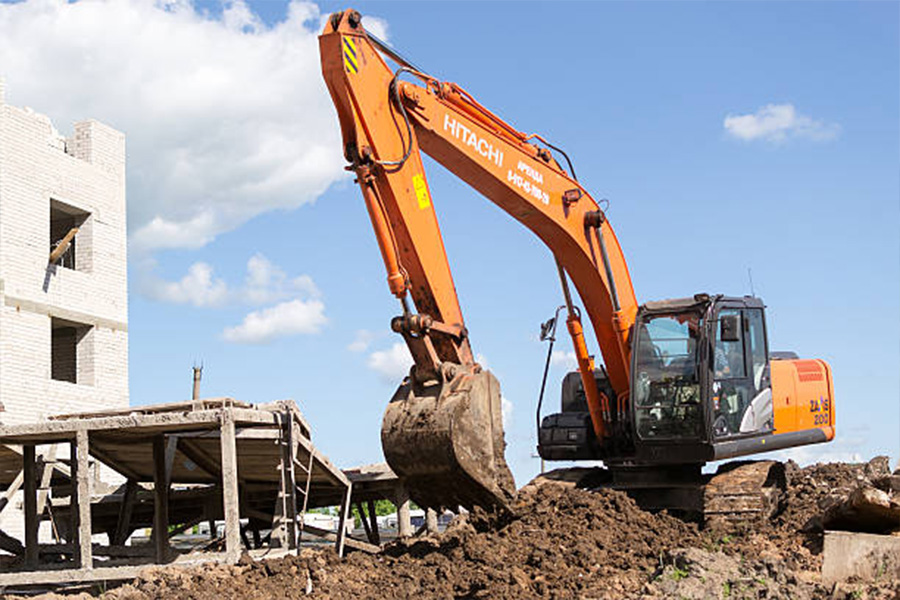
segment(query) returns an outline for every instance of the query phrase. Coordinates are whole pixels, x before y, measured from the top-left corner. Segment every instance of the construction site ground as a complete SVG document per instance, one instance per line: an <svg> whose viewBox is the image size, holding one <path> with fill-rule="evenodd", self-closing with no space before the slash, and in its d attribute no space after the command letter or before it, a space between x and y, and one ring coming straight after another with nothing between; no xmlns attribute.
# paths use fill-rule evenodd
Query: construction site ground
<svg viewBox="0 0 900 600"><path fill-rule="evenodd" d="M66 597L98 597L108 600L215 598L328 598L332 599L393 598L765 598L900 598L900 579L892 566L871 581L824 584L821 577L823 535L820 521L824 508L876 476L874 463L824 464L803 468L787 463L788 487L783 511L770 523L734 532L711 531L664 513L652 514L639 509L624 493L609 490L590 492L556 484L528 485L520 493L514 516L500 517L477 511L457 518L442 534L390 543L381 554L352 553L342 560L330 549L303 548L298 556L255 562L244 556L238 565L207 565L190 568L149 567L135 580L112 587L70 591ZM40 597L62 597L51 593Z"/></svg>

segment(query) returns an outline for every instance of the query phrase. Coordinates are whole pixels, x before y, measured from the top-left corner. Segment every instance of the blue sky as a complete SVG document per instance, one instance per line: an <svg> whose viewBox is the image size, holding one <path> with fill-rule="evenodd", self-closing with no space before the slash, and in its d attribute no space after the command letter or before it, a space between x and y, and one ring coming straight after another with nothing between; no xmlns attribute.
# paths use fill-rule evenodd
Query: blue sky
<svg viewBox="0 0 900 600"><path fill-rule="evenodd" d="M471 3L389 2L357 5L394 46L436 77L457 82L522 131L538 132L570 153L581 181L596 198L609 198L609 215L626 254L639 301L706 293L749 294L748 268L756 291L767 303L770 348L828 360L834 369L838 441L792 452L801 461L900 454L900 245L898 4L885 2L845 3ZM128 10L101 4L91 15L132 32L97 49L84 41L66 66L102 87L102 74L118 72L103 56L134 52L130 76L117 78L126 89L83 86L67 100L51 99L52 85L34 80L50 50L0 54L8 101L49 114L61 130L87 115L112 123L128 134L131 247L130 341L131 399L135 405L186 399L193 362L204 362L204 395L224 395L255 402L294 397L313 425L315 442L341 467L380 461L379 419L397 381L389 319L397 313L359 191L341 172L336 120L320 80L314 37L320 16L347 6L342 3L294 6L272 1L231 5L169 6L168 12L150 6ZM427 162L429 179L475 352L495 371L511 407L507 457L521 485L536 472L534 412L546 347L537 340L538 324L562 301L551 256L534 236L435 163ZM46 24L48 7L0 8L0 34ZM251 345L247 315L256 311L258 324L283 304L302 325L283 320ZM559 381L565 371L568 340L561 337L544 407L558 407ZM142 23L172 26L166 54L151 44L154 29ZM59 31L77 30L75 12L62 6L54 18ZM172 61L174 75L157 75L159 61ZM289 48L290 61L270 48Z"/></svg>

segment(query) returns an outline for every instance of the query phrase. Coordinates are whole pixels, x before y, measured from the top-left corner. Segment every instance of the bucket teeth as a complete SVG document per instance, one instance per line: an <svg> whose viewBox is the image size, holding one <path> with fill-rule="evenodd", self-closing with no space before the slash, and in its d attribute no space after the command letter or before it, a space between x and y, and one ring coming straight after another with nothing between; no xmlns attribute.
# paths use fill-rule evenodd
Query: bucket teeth
<svg viewBox="0 0 900 600"><path fill-rule="evenodd" d="M385 411L382 429L382 445L387 462L408 488L412 500L422 507L441 508L472 507L497 508L508 511L515 496L515 483L504 457L505 444L502 423L499 385L490 371L461 370L451 381L414 389L408 380L400 387Z"/></svg>

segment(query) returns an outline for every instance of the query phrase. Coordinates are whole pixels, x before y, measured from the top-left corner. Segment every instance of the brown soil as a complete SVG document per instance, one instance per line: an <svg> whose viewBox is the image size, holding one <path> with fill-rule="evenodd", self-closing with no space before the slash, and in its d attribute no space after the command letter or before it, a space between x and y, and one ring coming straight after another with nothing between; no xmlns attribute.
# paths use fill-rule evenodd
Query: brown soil
<svg viewBox="0 0 900 600"><path fill-rule="evenodd" d="M652 514L642 511L623 493L608 490L592 493L554 484L528 489L520 493L514 516L500 518L477 511L456 521L440 536L395 543L379 555L352 553L342 561L329 550L304 550L300 556L254 563L246 559L236 566L207 565L191 569L151 568L135 581L99 595L108 600L215 598L326 598L338 600L356 598L670 598L900 598L900 581L884 581L868 586L844 584L828 590L819 584L821 533L802 531L829 497L872 476L865 465L819 465L804 469L788 464L789 488L785 510L774 523L743 534L707 532L666 514Z"/></svg>

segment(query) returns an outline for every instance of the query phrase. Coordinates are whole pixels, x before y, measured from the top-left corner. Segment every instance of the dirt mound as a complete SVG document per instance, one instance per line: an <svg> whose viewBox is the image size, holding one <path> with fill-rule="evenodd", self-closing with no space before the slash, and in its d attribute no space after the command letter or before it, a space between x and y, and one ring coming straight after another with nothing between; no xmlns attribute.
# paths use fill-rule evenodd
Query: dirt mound
<svg viewBox="0 0 900 600"><path fill-rule="evenodd" d="M838 499L846 498L859 486L890 475L889 461L887 457L877 457L866 463L834 463L818 464L801 469L795 462L789 461L785 466L788 483L787 495L785 509L776 522L779 526L800 530L816 530L816 520L828 506Z"/></svg>
<svg viewBox="0 0 900 600"><path fill-rule="evenodd" d="M234 566L209 565L192 568L149 568L135 581L100 594L106 600L217 598L410 598L662 598L666 597L709 598L785 597L798 598L900 598L900 582L826 590L819 582L821 533L802 530L836 494L847 493L882 473L882 464L874 462L856 465L818 465L802 469L791 463L787 464L788 490L784 511L769 525L741 532L706 531L668 515L646 513L623 493L609 490L588 492L563 485L529 486L520 493L513 516L497 516L478 511L456 519L442 535L396 542L379 555L352 553L342 561L331 551L304 549L299 556L253 563L249 558Z"/></svg>
<svg viewBox="0 0 900 600"><path fill-rule="evenodd" d="M609 491L595 493L549 486L522 495L516 505L517 516L501 520L477 511L454 522L442 536L395 544L382 555L353 554L341 562L328 553L305 552L297 557L231 567L204 567L188 571L153 568L132 584L108 592L102 597L133 600L151 598L260 598L305 596L336 599L365 598L558 598L638 595L670 548L701 543L697 528L667 515L652 515L641 510L624 493Z"/></svg>

